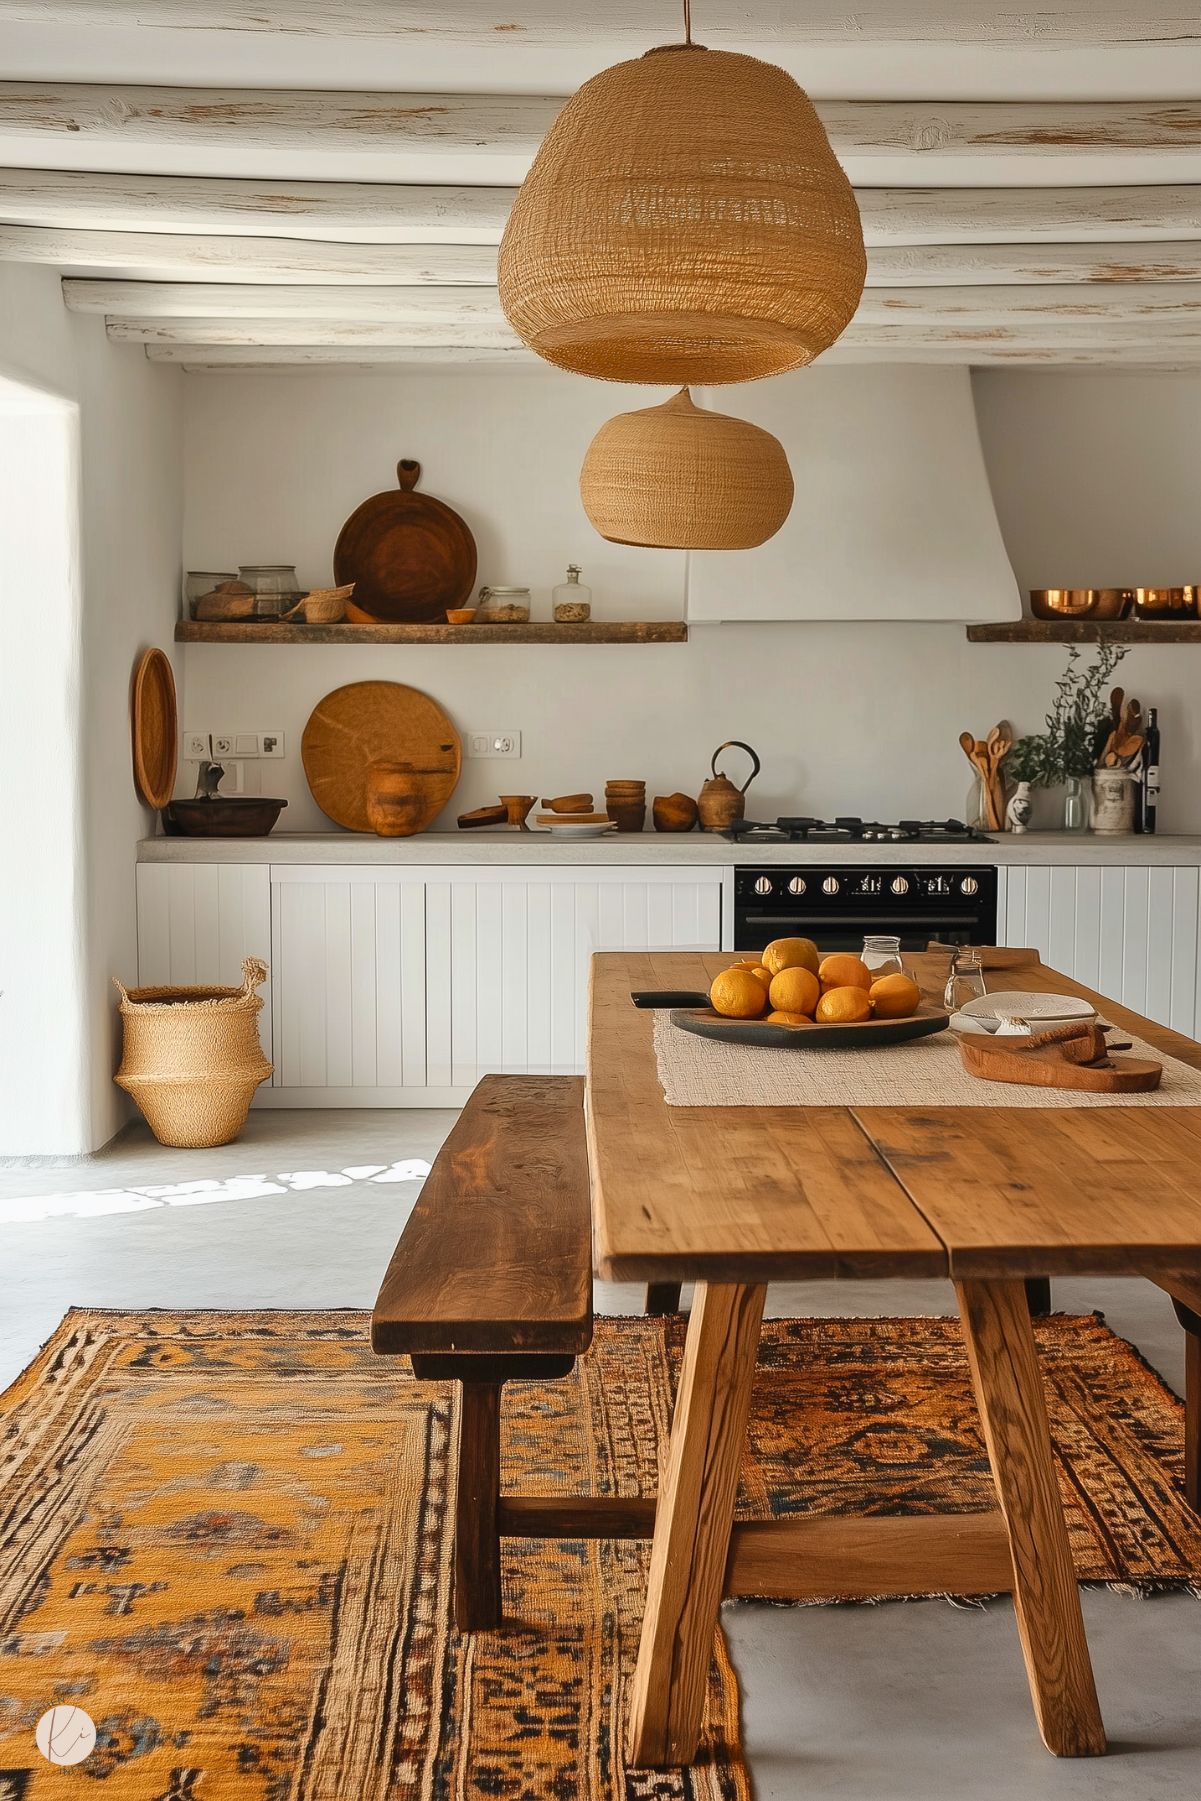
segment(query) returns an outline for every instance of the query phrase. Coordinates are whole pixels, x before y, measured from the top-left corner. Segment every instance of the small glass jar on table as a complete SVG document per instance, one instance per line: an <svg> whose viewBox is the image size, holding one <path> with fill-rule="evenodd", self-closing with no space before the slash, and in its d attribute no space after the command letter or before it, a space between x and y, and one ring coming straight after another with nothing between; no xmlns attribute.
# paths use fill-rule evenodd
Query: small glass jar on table
<svg viewBox="0 0 1201 1801"><path fill-rule="evenodd" d="M865 936L861 959L870 972L873 980L895 973L904 973L899 936L879 934Z"/></svg>
<svg viewBox="0 0 1201 1801"><path fill-rule="evenodd" d="M944 1006L950 1012L958 1011L971 1001L985 997L987 991L983 965L978 949L973 946L957 946L953 952L944 993Z"/></svg>

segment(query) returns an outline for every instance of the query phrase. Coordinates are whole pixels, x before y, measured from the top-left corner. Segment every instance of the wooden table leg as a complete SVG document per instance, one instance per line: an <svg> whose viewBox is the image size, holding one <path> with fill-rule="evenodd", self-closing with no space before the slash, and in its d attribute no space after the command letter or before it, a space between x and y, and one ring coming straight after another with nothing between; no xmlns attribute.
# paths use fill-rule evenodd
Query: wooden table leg
<svg viewBox="0 0 1201 1801"><path fill-rule="evenodd" d="M698 1284L690 1316L665 1473L660 1486L646 1605L631 1698L629 1757L634 1767L683 1764L694 1759L699 1738L732 1524L766 1289L762 1286Z"/></svg>
<svg viewBox="0 0 1201 1801"><path fill-rule="evenodd" d="M1201 1512L1201 1315L1175 1297L1172 1303L1186 1336L1185 1406L1185 1491L1189 1507Z"/></svg>
<svg viewBox="0 0 1201 1801"><path fill-rule="evenodd" d="M649 1316L659 1316L679 1312L682 1286L680 1283L663 1282L652 1282L647 1285L645 1303L645 1314Z"/></svg>
<svg viewBox="0 0 1201 1801"><path fill-rule="evenodd" d="M956 1288L984 1435L1013 1558L1015 1611L1039 1730L1048 1749L1060 1756L1102 1755L1106 1745L1051 1450L1042 1382L1023 1284L1020 1280L958 1282Z"/></svg>

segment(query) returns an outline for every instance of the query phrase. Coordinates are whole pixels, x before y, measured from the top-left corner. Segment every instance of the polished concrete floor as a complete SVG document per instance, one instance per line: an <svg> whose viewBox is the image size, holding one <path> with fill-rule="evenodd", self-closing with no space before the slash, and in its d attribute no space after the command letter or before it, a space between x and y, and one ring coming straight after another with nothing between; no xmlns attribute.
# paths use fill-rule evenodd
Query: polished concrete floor
<svg viewBox="0 0 1201 1801"><path fill-rule="evenodd" d="M746 1733L758 1801L1083 1801L1197 1801L1201 1794L1201 1603L1179 1594L1145 1601L1101 1591L1083 1597L1091 1647L1113 1751L1105 1761L1057 1762L1042 1750L1033 1725L1010 1603L959 1609L941 1601L804 1609L727 1605L724 1617L743 1685ZM209 1152L165 1151L137 1127L94 1160L0 1172L0 1384L18 1373L71 1304L123 1307L368 1306L429 1160L453 1121L449 1112L254 1112L239 1144ZM1099 1308L1178 1389L1182 1379L1182 1337L1165 1298L1145 1283L1057 1283L1055 1305L1068 1310ZM942 1283L781 1286L770 1293L769 1312L806 1314L950 1312L953 1296ZM600 1284L598 1309L637 1311L641 1291Z"/></svg>

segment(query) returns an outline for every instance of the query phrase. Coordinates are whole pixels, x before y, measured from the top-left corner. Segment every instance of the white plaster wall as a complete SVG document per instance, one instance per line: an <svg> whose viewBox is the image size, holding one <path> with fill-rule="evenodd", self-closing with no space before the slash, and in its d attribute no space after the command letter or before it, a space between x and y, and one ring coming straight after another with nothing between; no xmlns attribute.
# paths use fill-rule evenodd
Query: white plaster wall
<svg viewBox="0 0 1201 1801"><path fill-rule="evenodd" d="M743 737L759 750L765 770L750 795L750 813L770 817L782 809L938 816L962 811L969 777L956 737L1008 716L1020 730L1039 727L1065 654L1061 647L968 645L961 625L807 623L693 627L688 645L647 647L188 647L185 725L212 730L285 729L287 758L247 768L290 803L279 829L316 830L327 824L309 796L299 758L299 734L313 705L335 685L371 677L408 682L435 695L461 728L520 728L524 753L521 762L470 762L442 825L503 790L545 794L603 787L607 777L646 777L650 794L698 788L718 742ZM679 616L685 599L681 557L604 545L584 519L575 486L580 458L596 424L624 406L647 403L648 393L533 373L348 376L304 372L290 375L190 377L186 382L184 566L222 569L245 561L296 560L304 584L328 582L336 532L356 503L387 482L400 455L423 460L423 485L461 510L480 541L480 579L530 582L541 614L568 559L582 562L599 617ZM976 378L981 431L1008 550L1022 587L1104 577L1074 570L1100 536L1125 571L1171 534L1172 580L1201 574L1195 491L1200 384L1194 377L1004 374ZM1160 704L1164 746L1163 830L1201 831L1200 732L1196 709L1201 653L1168 647L1133 650L1121 679L1148 704ZM1096 484L1075 470L1091 459Z"/></svg>
<svg viewBox="0 0 1201 1801"><path fill-rule="evenodd" d="M100 319L66 314L56 271L0 265L0 381L10 405L28 409L19 437L5 420L4 543L20 547L20 560L5 564L0 602L0 820L5 848L0 922L0 1156L75 1155L103 1143L127 1116L127 1105L111 1079L118 1047L111 974L135 980L134 846L155 823L134 794L130 761L129 694L136 654L152 641L170 648L178 605L181 496L179 371L152 367L137 348L109 345Z"/></svg>

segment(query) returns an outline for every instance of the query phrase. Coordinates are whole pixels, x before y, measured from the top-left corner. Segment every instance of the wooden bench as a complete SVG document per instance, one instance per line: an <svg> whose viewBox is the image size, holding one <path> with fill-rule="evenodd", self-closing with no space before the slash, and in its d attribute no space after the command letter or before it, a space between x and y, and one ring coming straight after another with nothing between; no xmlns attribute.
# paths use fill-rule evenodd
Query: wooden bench
<svg viewBox="0 0 1201 1801"><path fill-rule="evenodd" d="M500 1539L503 1533L569 1535L566 1524L555 1529L556 1502L511 1503L512 1519L503 1520L500 1496L500 1398L505 1381L565 1377L592 1340L591 1221L582 1078L490 1075L479 1083L438 1155L389 1263L372 1316L372 1347L380 1355L408 1354L418 1379L453 1380L460 1385L457 1482L455 1494L454 1609L456 1625L463 1631L495 1627L501 1618Z"/></svg>

